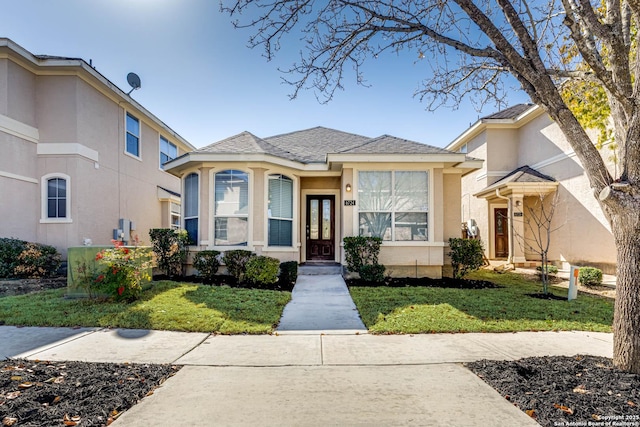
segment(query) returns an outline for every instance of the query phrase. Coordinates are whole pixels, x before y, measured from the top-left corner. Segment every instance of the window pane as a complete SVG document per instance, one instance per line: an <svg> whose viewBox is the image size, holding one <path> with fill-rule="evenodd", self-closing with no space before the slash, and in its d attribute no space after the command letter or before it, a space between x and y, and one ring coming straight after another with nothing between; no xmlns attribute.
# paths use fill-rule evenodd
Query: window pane
<svg viewBox="0 0 640 427"><path fill-rule="evenodd" d="M137 156L139 156L139 141L137 137L128 133L127 134L126 147L126 151L131 154Z"/></svg>
<svg viewBox="0 0 640 427"><path fill-rule="evenodd" d="M49 198L56 197L57 197L57 178L52 178L54 179L50 179L47 181L48 189L48 193L47 193Z"/></svg>
<svg viewBox="0 0 640 427"><path fill-rule="evenodd" d="M194 245L198 244L197 243L198 237L198 220L197 218L194 218L190 219L185 219L185 229L187 232L189 239L189 244Z"/></svg>
<svg viewBox="0 0 640 427"><path fill-rule="evenodd" d="M400 211L409 212L413 211L426 212L428 209L428 178L427 173L418 171L414 172L403 172L395 172L395 201L394 208L396 212Z"/></svg>
<svg viewBox="0 0 640 427"><path fill-rule="evenodd" d="M315 240L319 239L319 200L313 198L310 202L310 239Z"/></svg>
<svg viewBox="0 0 640 427"><path fill-rule="evenodd" d="M47 217L50 218L57 218L57 203L56 199L48 199L48 204Z"/></svg>
<svg viewBox="0 0 640 427"><path fill-rule="evenodd" d="M392 206L391 183L391 172L363 171L359 173L358 187L359 209L363 211L390 211Z"/></svg>
<svg viewBox="0 0 640 427"><path fill-rule="evenodd" d="M66 198L66 180L61 178L56 178L57 183L57 187L58 189L57 193L58 197L65 198Z"/></svg>
<svg viewBox="0 0 640 427"><path fill-rule="evenodd" d="M428 239L427 224L427 213L396 213L395 218L395 241L424 241Z"/></svg>
<svg viewBox="0 0 640 427"><path fill-rule="evenodd" d="M60 218L66 218L66 199L60 198L57 201L57 209L58 209L57 213L57 217Z"/></svg>
<svg viewBox="0 0 640 427"><path fill-rule="evenodd" d="M185 217L191 217L198 216L198 194L199 190L198 179L198 174L192 173L185 178L185 211L184 213Z"/></svg>
<svg viewBox="0 0 640 427"><path fill-rule="evenodd" d="M322 240L331 240L331 201L326 199L323 202L322 226Z"/></svg>
<svg viewBox="0 0 640 427"><path fill-rule="evenodd" d="M169 162L167 161L171 160L165 153L161 153L160 156L160 164L163 169L164 167L164 163Z"/></svg>
<svg viewBox="0 0 640 427"><path fill-rule="evenodd" d="M236 217L229 217L227 218L215 218L215 234L214 245L219 246L247 246L248 226L248 218Z"/></svg>
<svg viewBox="0 0 640 427"><path fill-rule="evenodd" d="M227 170L216 174L215 179L215 215L244 215L248 214L248 174L241 171L233 170Z"/></svg>
<svg viewBox="0 0 640 427"><path fill-rule="evenodd" d="M269 217L274 218L284 218L291 219L293 216L293 181L285 176L277 175L273 175L269 177Z"/></svg>
<svg viewBox="0 0 640 427"><path fill-rule="evenodd" d="M269 219L269 246L285 246L289 247L292 246L292 221L288 220Z"/></svg>
<svg viewBox="0 0 640 427"><path fill-rule="evenodd" d="M139 125L139 120L129 114L127 114L126 127L127 132L128 132L136 136L140 136Z"/></svg>
<svg viewBox="0 0 640 427"><path fill-rule="evenodd" d="M391 240L391 213L360 213L359 222L359 235L369 237L380 237L384 240Z"/></svg>

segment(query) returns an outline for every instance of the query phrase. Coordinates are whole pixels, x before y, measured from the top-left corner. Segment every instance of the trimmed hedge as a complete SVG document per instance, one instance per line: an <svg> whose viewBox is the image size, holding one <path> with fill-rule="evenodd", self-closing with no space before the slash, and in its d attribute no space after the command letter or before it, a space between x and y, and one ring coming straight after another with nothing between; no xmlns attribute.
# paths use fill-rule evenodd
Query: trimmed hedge
<svg viewBox="0 0 640 427"><path fill-rule="evenodd" d="M246 263L256 255L251 251L239 249L240 250L230 250L225 252L223 258L223 262L227 268L228 273L235 278L238 284L245 282Z"/></svg>
<svg viewBox="0 0 640 427"><path fill-rule="evenodd" d="M450 256L452 265L454 278L461 279L468 273L477 270L482 266L484 261L482 244L480 240L473 239L451 238L449 240L450 252L447 254Z"/></svg>
<svg viewBox="0 0 640 427"><path fill-rule="evenodd" d="M220 260L219 258L220 252L215 250L206 250L198 252L194 255L194 260L193 264L194 268L198 270L199 275L207 282L212 282L214 276L216 275L220 265Z"/></svg>
<svg viewBox="0 0 640 427"><path fill-rule="evenodd" d="M245 275L246 281L259 288L267 288L272 289L274 284L278 283L278 277L280 262L278 259L266 256L252 256L247 260L245 267L246 268Z"/></svg>
<svg viewBox="0 0 640 427"><path fill-rule="evenodd" d="M281 290L290 291L292 290L297 280L298 274L298 263L295 261L288 261L280 264L279 282L279 286Z"/></svg>
<svg viewBox="0 0 640 427"><path fill-rule="evenodd" d="M50 277L55 275L61 264L61 256L53 246L36 243L28 242L22 240L9 238L0 238L0 277L5 278L35 278Z"/></svg>
<svg viewBox="0 0 640 427"><path fill-rule="evenodd" d="M601 285L603 276L602 272L600 269L592 267L580 267L579 271L579 275L578 279L581 284L588 287Z"/></svg>

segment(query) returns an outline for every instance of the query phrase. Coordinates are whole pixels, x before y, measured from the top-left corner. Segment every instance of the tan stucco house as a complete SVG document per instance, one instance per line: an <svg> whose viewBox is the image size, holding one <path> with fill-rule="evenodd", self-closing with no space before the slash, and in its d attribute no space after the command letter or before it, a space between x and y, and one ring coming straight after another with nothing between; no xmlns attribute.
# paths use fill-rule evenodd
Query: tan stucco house
<svg viewBox="0 0 640 427"><path fill-rule="evenodd" d="M581 164L559 128L539 106L527 104L520 104L480 119L445 148L449 150L464 153L471 157L484 160L482 167L465 174L462 179L462 221L474 226L485 248L488 259L503 259L520 266L533 266L541 258L531 248L533 242L532 229L526 225L531 209L537 210L543 194L548 205L557 193L557 203L551 226L553 230L548 259L563 268L573 265L597 266L607 272L615 273L616 251L609 225L593 195ZM603 157L613 169L609 147L603 147Z"/></svg>
<svg viewBox="0 0 640 427"><path fill-rule="evenodd" d="M380 259L390 275L441 277L448 237L460 237L461 209L460 192L462 175L480 166L482 162L451 151L386 135L372 138L321 127L264 138L245 132L183 155L166 164L166 170L180 178L183 184L183 221L196 249L246 249L285 261L345 263L341 239L346 236L380 236L383 240Z"/></svg>
<svg viewBox="0 0 640 427"><path fill-rule="evenodd" d="M163 163L195 148L82 59L33 55L7 38L0 38L0 145L3 153L0 157L0 237L11 237L53 245L64 255L68 247L81 245L90 241L94 244L109 244L116 230L123 230L119 235L129 241L135 233L144 242L149 243L148 230L155 227L181 227L181 180L164 170Z"/></svg>

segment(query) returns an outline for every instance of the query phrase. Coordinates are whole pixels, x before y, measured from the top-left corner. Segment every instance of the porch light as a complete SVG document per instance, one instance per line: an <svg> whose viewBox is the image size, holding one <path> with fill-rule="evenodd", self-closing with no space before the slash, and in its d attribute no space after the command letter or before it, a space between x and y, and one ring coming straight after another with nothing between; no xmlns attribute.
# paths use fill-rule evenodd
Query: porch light
<svg viewBox="0 0 640 427"><path fill-rule="evenodd" d="M349 184L346 184L346 192L351 192L352 189L351 184L347 183Z"/></svg>

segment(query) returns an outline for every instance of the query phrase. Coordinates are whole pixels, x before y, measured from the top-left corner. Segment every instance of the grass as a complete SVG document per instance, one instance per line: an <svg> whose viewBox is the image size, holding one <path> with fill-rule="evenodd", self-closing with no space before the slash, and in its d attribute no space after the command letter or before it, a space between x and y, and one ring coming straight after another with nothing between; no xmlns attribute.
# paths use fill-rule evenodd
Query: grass
<svg viewBox="0 0 640 427"><path fill-rule="evenodd" d="M565 298L565 300L550 300L534 298L525 294L541 292L541 284L514 273L499 274L484 270L471 273L468 278L491 281L504 287L493 289L458 289L419 287L351 287L350 292L365 325L371 333L384 334L388 333L399 334L447 332L502 332L525 331L573 330L612 332L613 301L595 296L580 294L577 300L566 301L567 289L549 287L552 293Z"/></svg>
<svg viewBox="0 0 640 427"><path fill-rule="evenodd" d="M64 289L39 292L25 295L0 298L0 321L7 325L108 327L203 332L214 332L224 334L264 334L272 332L280 319L284 307L291 298L290 292L260 290L198 285L165 281L156 282L150 290L144 291L141 299L132 303L103 302L87 300L70 300L64 298Z"/></svg>

